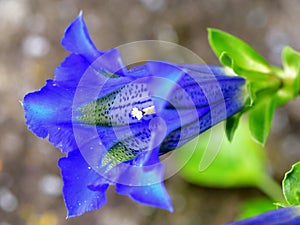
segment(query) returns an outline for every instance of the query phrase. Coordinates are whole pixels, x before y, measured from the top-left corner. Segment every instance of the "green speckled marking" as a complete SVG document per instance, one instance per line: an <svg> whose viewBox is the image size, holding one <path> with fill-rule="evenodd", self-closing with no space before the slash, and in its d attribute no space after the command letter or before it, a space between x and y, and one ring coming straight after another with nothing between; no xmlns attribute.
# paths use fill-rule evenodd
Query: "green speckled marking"
<svg viewBox="0 0 300 225"><path fill-rule="evenodd" d="M92 101L82 107L78 108L82 115L77 119L82 122L89 125L104 126L110 126L115 125L117 124L113 124L113 118L109 116L109 112L111 109L112 104L113 104L116 97L116 96L120 90L119 91L115 91L103 97L96 100Z"/></svg>
<svg viewBox="0 0 300 225"><path fill-rule="evenodd" d="M137 122L138 120L131 115L132 109L136 107L142 109L146 108L153 107L153 104L149 96L149 94L145 84L136 84L132 83L127 85L100 98L87 103L78 109L81 114L77 119L82 122L89 125L104 126L120 126L129 124L131 122ZM152 118L149 116L144 118L145 120Z"/></svg>
<svg viewBox="0 0 300 225"><path fill-rule="evenodd" d="M119 142L110 148L102 161L102 166L109 165L108 168L109 169L123 162L125 162L134 159L136 156L144 151L148 150L150 141L151 141L151 131L147 128L143 127L145 128L138 128L138 129L134 136L131 136L121 141L123 142Z"/></svg>
<svg viewBox="0 0 300 225"><path fill-rule="evenodd" d="M126 146L121 143L117 143L119 144L114 145L106 154L103 160L102 161L102 166L109 165L109 168L111 168L123 162L133 159L137 156L138 152L132 150L125 147Z"/></svg>

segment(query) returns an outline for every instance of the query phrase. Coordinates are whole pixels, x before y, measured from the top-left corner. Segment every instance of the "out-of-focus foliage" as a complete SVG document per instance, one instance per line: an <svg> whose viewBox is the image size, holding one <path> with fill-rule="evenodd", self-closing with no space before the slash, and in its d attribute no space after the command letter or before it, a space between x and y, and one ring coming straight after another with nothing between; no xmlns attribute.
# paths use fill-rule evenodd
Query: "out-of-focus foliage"
<svg viewBox="0 0 300 225"><path fill-rule="evenodd" d="M247 201L244 202L241 207L241 211L240 214L237 219L239 219L237 220L249 218L268 211L273 210L277 208L276 205L274 205L273 201L268 198L254 198L256 199L251 199Z"/></svg>
<svg viewBox="0 0 300 225"><path fill-rule="evenodd" d="M185 149L193 148L193 145L198 144L193 155L183 168L180 173L183 178L192 183L210 187L228 187L257 186L266 176L266 157L262 147L251 139L251 138L247 124L245 120L241 120L233 141L229 142L224 135L223 126L224 124L219 125L218 130L214 128L214 132L218 132L218 136L224 140L220 146L214 145L215 141L210 139L210 131L207 132L200 136L199 143L191 142L179 149L180 153L185 154ZM219 153L209 167L205 170L200 172L199 167L200 162L205 151L210 151L213 149L208 149L207 146L210 141L210 148L220 148ZM178 161L181 158L179 154Z"/></svg>

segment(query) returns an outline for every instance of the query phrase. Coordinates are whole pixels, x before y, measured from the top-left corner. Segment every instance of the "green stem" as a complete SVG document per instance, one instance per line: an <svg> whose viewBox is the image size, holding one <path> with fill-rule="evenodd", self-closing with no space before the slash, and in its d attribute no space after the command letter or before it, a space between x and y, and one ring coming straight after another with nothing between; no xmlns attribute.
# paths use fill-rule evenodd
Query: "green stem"
<svg viewBox="0 0 300 225"><path fill-rule="evenodd" d="M283 194L281 186L271 177L267 175L264 175L257 184L257 187L272 199L273 201L281 203L286 203L286 201Z"/></svg>
<svg viewBox="0 0 300 225"><path fill-rule="evenodd" d="M272 76L271 76L269 80L265 82L260 82L259 86L257 83L258 88L259 87L257 92L256 95L264 95L266 93L274 93L278 91L282 86L283 84L283 80L278 77Z"/></svg>

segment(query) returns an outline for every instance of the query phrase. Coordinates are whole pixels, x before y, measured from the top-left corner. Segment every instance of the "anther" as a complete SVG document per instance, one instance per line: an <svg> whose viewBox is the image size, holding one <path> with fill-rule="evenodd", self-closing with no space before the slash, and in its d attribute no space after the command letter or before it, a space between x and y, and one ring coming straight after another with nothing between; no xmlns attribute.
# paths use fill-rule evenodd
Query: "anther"
<svg viewBox="0 0 300 225"><path fill-rule="evenodd" d="M132 117L137 118L139 120L141 120L144 115L148 115L155 114L155 110L154 106L149 106L151 107L148 107L144 109L143 108L141 112L138 108L134 107L131 112Z"/></svg>

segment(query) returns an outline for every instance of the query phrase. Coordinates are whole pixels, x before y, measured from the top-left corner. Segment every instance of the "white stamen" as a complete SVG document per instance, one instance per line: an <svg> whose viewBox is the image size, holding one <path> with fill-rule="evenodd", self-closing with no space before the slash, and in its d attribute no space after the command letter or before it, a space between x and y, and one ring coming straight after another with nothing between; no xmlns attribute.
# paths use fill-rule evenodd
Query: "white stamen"
<svg viewBox="0 0 300 225"><path fill-rule="evenodd" d="M144 115L148 115L155 114L155 110L154 106L149 106L151 107L148 107L144 109L143 108L141 112L138 108L134 107L131 112L132 117L137 118L139 120L141 120Z"/></svg>
<svg viewBox="0 0 300 225"><path fill-rule="evenodd" d="M134 107L131 112L132 117L134 117L138 119L139 120L141 120L143 116L143 112L138 109L139 108Z"/></svg>
<svg viewBox="0 0 300 225"><path fill-rule="evenodd" d="M143 115L148 115L155 114L155 110L154 106L149 106L151 107L148 107L142 110L144 112Z"/></svg>

